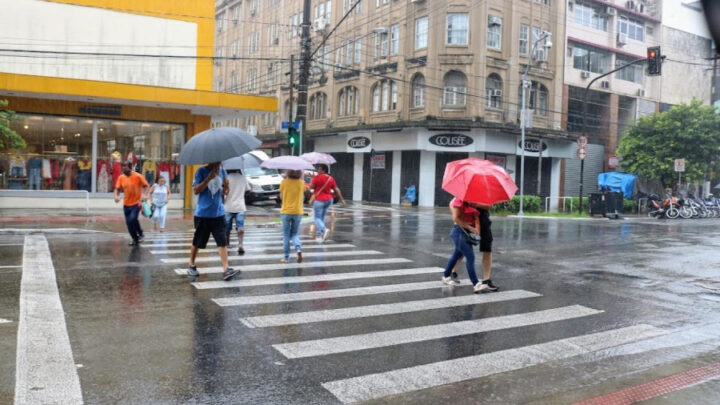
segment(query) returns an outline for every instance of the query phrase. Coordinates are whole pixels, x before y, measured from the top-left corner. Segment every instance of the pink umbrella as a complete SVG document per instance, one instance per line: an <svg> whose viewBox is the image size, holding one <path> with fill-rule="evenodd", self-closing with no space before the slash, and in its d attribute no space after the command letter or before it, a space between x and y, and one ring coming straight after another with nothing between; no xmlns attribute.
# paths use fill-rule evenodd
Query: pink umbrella
<svg viewBox="0 0 720 405"><path fill-rule="evenodd" d="M337 161L330 155L325 153L315 152L305 153L305 154L301 155L302 158L308 161L313 164L333 164Z"/></svg>
<svg viewBox="0 0 720 405"><path fill-rule="evenodd" d="M259 165L263 168L269 169L292 170L312 170L315 168L307 161L299 157L295 156L278 156L265 161Z"/></svg>
<svg viewBox="0 0 720 405"><path fill-rule="evenodd" d="M447 163L441 187L454 196L462 200L490 205L510 200L518 189L515 183L505 169L489 161L475 158L469 158Z"/></svg>

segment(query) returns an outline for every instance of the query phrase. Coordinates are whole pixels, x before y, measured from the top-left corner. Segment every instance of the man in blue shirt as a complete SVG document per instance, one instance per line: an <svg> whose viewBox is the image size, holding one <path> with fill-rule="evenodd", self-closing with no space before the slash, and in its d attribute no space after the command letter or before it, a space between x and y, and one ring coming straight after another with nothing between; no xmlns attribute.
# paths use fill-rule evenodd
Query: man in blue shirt
<svg viewBox="0 0 720 405"><path fill-rule="evenodd" d="M211 234L216 242L223 267L223 279L227 281L239 273L228 266L228 256L227 249L228 241L226 237L225 211L223 201L223 195L227 195L229 191L227 173L220 166L220 162L215 162L198 169L195 174L192 186L194 194L198 196L194 219L195 231L191 248L189 266L187 274L192 277L197 277L199 274L195 265L195 261L198 250L205 248Z"/></svg>

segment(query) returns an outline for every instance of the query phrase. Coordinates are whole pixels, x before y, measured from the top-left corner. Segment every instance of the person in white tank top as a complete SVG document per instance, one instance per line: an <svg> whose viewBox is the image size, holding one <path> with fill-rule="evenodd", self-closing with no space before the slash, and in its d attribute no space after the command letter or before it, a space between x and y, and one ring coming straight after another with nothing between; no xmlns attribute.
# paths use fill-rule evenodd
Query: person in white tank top
<svg viewBox="0 0 720 405"><path fill-rule="evenodd" d="M154 205L155 209L153 213L154 230L158 230L158 225L161 233L164 231L167 213L167 209L171 193L169 188L166 184L166 179L162 176L158 176L157 182L150 188L149 193L151 196L151 203Z"/></svg>

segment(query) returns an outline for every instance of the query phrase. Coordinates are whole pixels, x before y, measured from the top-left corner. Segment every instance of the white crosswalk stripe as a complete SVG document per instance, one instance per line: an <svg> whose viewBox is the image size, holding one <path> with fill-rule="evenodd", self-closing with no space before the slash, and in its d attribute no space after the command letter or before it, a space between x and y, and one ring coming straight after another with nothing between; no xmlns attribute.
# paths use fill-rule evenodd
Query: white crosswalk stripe
<svg viewBox="0 0 720 405"><path fill-rule="evenodd" d="M330 244L326 245L319 245L303 246L303 251L308 250L331 249L338 249L342 248L346 249L355 247L355 245L349 244ZM184 255L188 255L188 249L177 249L173 250L151 250L150 252L153 254L172 255L176 255L180 254ZM284 250L282 246L276 246L268 247L264 247L253 249L253 251L257 252L280 251ZM208 254L217 254L217 251L208 251Z"/></svg>
<svg viewBox="0 0 720 405"><path fill-rule="evenodd" d="M12 321L8 319L0 318L0 324L7 323L11 323Z"/></svg>
<svg viewBox="0 0 720 405"><path fill-rule="evenodd" d="M143 240L148 241L187 241L191 242L194 236L190 235L188 236L183 236L161 237L147 237ZM249 237L246 237L247 240L269 240L278 239L282 240L282 234L272 235L267 234L265 235L261 235ZM308 236L300 236L300 240L307 240L312 238ZM236 238L231 236L231 240L235 240Z"/></svg>
<svg viewBox="0 0 720 405"><path fill-rule="evenodd" d="M277 285L310 283L334 281L341 281L357 279L380 278L418 275L427 274L436 274L443 269L432 267L427 267L423 268L414 268L391 270L376 271L354 272L334 274L324 274L304 276L267 277L242 280L198 282L191 283L196 289L218 289L246 287ZM221 305L224 306L233 306L232 301L228 301L231 305ZM436 286L438 282L434 282Z"/></svg>
<svg viewBox="0 0 720 405"><path fill-rule="evenodd" d="M598 314L604 312L581 306L577 305L526 313L427 326L341 337L289 343L272 345L287 358L299 358L325 355L383 347L471 334L532 325L576 318Z"/></svg>
<svg viewBox="0 0 720 405"><path fill-rule="evenodd" d="M351 297L367 295L385 294L390 293L408 291L415 291L427 289L437 289L439 285L437 281L385 285L377 286L327 290L296 293L290 293L270 295L233 297L213 299L214 302L221 306L237 306L287 302L294 302L321 299ZM428 268L437 273L443 269L438 268ZM367 272L365 273L348 273L353 275L362 274L367 278Z"/></svg>
<svg viewBox="0 0 720 405"><path fill-rule="evenodd" d="M249 265L243 265L237 269L243 272L268 271L273 270L312 268L325 268L345 266L369 266L387 264L408 263L413 261L403 258L384 258L380 259L360 259L348 260L326 261L311 261L300 263L283 264L281 263ZM212 267L206 268L198 267L198 273L203 274L223 273L222 267ZM176 274L182 275L186 274L187 269L184 268L180 269L175 269ZM229 282L224 282L224 286L230 284Z"/></svg>
<svg viewBox="0 0 720 405"><path fill-rule="evenodd" d="M303 253L303 257L307 258L320 257L331 257L354 256L377 255L383 254L382 252L374 250L357 250L355 251L325 252L313 252ZM284 254L252 254L254 255L236 256L232 256L228 258L230 262L246 261L251 260L279 260L283 258ZM194 261L197 263L202 263L219 262L220 260L219 256L215 255L216 256L204 257L199 257ZM183 263L187 262L187 258L164 258L160 260L165 263Z"/></svg>
<svg viewBox="0 0 720 405"><path fill-rule="evenodd" d="M175 242L165 243L156 241L152 242L147 241L140 246L148 248L173 247L186 247L189 249L192 244L192 241L182 242ZM243 242L243 246L257 246L282 245L282 237L279 237L279 239L274 241L260 241L246 240ZM323 244L324 243L313 240L301 240L304 248L305 245ZM215 242L211 240L208 243L207 249L215 248L216 246ZM235 247L238 243L231 239L232 246ZM325 245L329 246L333 242L327 241Z"/></svg>
<svg viewBox="0 0 720 405"><path fill-rule="evenodd" d="M528 346L411 367L385 372L327 382L322 385L343 403L352 403L381 398L386 396L400 394L478 378L528 367L552 361L593 353L595 358L602 356L610 356L612 352L596 353L602 350L661 335L663 331L653 326L640 324L633 326L569 338Z"/></svg>
<svg viewBox="0 0 720 405"><path fill-rule="evenodd" d="M242 322L250 328L263 327L270 327L351 319L376 316L398 314L459 306L482 304L526 298L540 297L540 295L532 292L521 290L514 290L490 294L477 294L464 296L401 302L390 304L385 304L315 311L240 318Z"/></svg>

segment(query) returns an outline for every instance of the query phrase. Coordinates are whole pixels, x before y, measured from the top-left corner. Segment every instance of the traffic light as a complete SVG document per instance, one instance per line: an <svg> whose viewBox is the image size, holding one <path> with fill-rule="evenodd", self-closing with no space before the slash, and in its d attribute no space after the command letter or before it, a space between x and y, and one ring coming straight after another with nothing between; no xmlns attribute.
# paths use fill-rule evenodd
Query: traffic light
<svg viewBox="0 0 720 405"><path fill-rule="evenodd" d="M648 74L648 75L652 76L661 75L662 69L662 60L661 49L658 45L657 47L651 47L647 48Z"/></svg>
<svg viewBox="0 0 720 405"><path fill-rule="evenodd" d="M298 147L299 143L299 136L298 132L294 127L290 126L288 130L288 137L287 141L288 145L291 149Z"/></svg>

